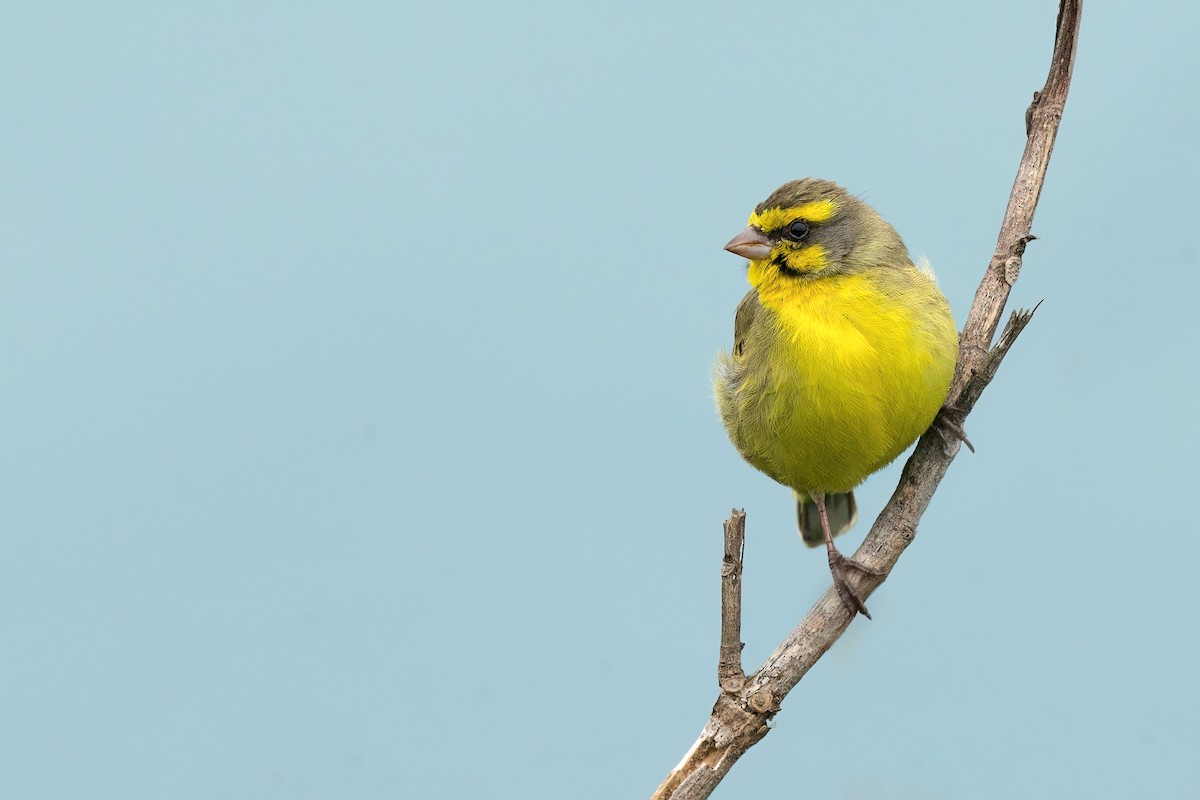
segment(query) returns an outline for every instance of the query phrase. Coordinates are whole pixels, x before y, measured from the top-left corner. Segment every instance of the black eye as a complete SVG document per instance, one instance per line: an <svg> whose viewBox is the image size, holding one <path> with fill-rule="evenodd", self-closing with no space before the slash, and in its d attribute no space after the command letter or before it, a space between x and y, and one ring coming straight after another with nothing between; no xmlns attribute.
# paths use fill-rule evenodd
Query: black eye
<svg viewBox="0 0 1200 800"><path fill-rule="evenodd" d="M795 220L788 225L784 232L785 237L793 241L801 241L810 233L811 227L808 223L802 220Z"/></svg>

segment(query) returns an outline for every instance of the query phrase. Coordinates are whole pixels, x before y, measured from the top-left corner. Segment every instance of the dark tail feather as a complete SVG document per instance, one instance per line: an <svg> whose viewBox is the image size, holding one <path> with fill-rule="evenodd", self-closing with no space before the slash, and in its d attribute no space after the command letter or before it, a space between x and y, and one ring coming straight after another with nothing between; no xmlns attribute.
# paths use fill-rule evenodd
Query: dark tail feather
<svg viewBox="0 0 1200 800"><path fill-rule="evenodd" d="M835 537L848 530L853 526L857 518L857 510L853 492L825 494L825 502L831 533ZM818 510L815 504L807 494L796 491L798 523L800 533L803 540L807 545L814 547L824 544L824 535Z"/></svg>

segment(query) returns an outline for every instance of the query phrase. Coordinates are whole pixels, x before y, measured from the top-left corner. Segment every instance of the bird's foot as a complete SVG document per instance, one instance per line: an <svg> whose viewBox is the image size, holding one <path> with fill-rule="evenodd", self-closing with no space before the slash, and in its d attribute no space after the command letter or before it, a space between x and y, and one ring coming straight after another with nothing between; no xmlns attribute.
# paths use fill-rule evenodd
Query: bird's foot
<svg viewBox="0 0 1200 800"><path fill-rule="evenodd" d="M932 426L941 438L947 448L951 447L954 440L962 441L973 454L975 449L966 434L962 426L962 420L966 418L963 410L947 405L941 408L936 416Z"/></svg>
<svg viewBox="0 0 1200 800"><path fill-rule="evenodd" d="M885 576L884 572L866 566L852 559L848 559L835 548L831 546L828 552L828 560L833 579L834 586L844 606L850 612L852 619L856 613L861 613L870 620L871 616L862 599L850 585L847 579L848 572L856 571L866 575L875 576Z"/></svg>

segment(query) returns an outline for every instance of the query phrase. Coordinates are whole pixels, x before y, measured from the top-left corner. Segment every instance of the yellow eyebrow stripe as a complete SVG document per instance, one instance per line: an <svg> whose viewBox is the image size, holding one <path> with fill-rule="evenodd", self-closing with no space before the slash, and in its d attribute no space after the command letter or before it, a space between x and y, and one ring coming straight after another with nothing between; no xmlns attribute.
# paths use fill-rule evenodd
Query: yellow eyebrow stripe
<svg viewBox="0 0 1200 800"><path fill-rule="evenodd" d="M831 200L826 199L809 202L798 206L784 208L772 208L751 215L749 224L764 231L771 231L780 229L796 219L803 219L809 222L818 223L826 222L834 216L837 210L837 205Z"/></svg>

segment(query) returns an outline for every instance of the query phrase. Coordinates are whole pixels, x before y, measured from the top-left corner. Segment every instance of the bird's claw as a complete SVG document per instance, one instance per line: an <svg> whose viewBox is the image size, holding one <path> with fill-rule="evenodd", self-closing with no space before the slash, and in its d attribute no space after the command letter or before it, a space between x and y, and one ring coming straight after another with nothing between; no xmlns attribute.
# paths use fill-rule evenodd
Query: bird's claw
<svg viewBox="0 0 1200 800"><path fill-rule="evenodd" d="M850 613L852 618L856 613L862 613L868 620L872 618L863 600L850 585L847 579L847 572L856 571L866 575L880 577L886 574L882 571L868 567L852 559L848 559L835 549L830 549L828 555L829 564L833 579L834 586L844 606Z"/></svg>
<svg viewBox="0 0 1200 800"><path fill-rule="evenodd" d="M954 439L960 441L974 454L975 448L968 438L960 420L965 418L965 413L960 409L947 405L940 409L933 423L933 428L942 439L947 448L951 447Z"/></svg>

